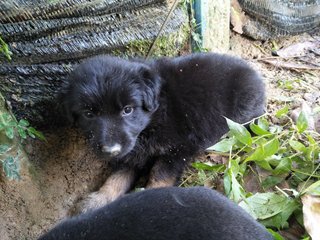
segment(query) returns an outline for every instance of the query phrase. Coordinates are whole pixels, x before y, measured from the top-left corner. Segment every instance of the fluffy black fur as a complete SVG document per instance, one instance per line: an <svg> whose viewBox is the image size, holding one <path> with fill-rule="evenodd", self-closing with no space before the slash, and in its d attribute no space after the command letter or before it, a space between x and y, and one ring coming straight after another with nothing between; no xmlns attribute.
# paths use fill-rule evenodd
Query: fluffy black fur
<svg viewBox="0 0 320 240"><path fill-rule="evenodd" d="M90 240L117 240L121 239L132 240L166 240L170 239L179 240L255 240L269 240L274 239L266 230L241 208L222 195L215 191L205 188L200 187L190 188L183 188L171 187L165 188L153 189L127 195L102 208L96 210L64 221L38 240L79 240L83 239Z"/></svg>
<svg viewBox="0 0 320 240"><path fill-rule="evenodd" d="M244 123L262 114L264 110L265 95L263 82L259 74L255 71L243 60L225 55L204 53L174 58L161 58L157 60L145 61L126 60L110 56L100 56L92 58L80 64L71 75L69 84L64 93L64 105L69 119L75 121L88 137L96 150L104 156L110 158L110 162L116 171L120 169L131 169L137 178L145 168L150 174L149 187L171 185L180 177L186 164L196 154L217 142L228 130L225 117L240 123Z"/></svg>

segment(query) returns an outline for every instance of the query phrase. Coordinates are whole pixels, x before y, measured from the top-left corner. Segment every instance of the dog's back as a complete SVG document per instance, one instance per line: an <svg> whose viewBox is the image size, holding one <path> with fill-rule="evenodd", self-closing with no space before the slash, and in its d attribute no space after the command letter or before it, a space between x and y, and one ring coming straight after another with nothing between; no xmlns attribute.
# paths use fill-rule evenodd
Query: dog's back
<svg viewBox="0 0 320 240"><path fill-rule="evenodd" d="M153 189L127 195L112 203L98 210L65 221L40 238L40 240L79 240L83 239L90 240L170 240L250 240L267 240L272 239L271 235L259 224L243 210L228 199L217 192L204 188L199 187L191 188L184 188L173 187L165 188Z"/></svg>
<svg viewBox="0 0 320 240"><path fill-rule="evenodd" d="M210 53L199 53L180 57L160 60L157 66L162 77L167 82L169 90L173 90L172 94L182 103L182 106L196 106L195 112L207 113L208 110L214 109L225 116L236 117L235 121L241 122L245 118L250 118L259 116L262 112L265 101L265 88L262 78L258 72L252 69L247 62L239 58L225 55ZM246 110L246 113L242 112L239 118L239 108L243 108L242 111ZM204 107L206 111L201 111ZM250 100L249 96L253 97Z"/></svg>
<svg viewBox="0 0 320 240"><path fill-rule="evenodd" d="M262 78L258 72L254 70L243 60L239 58L225 55L210 53L199 53L175 58L162 58L155 62L154 66L163 80L163 94L167 100L168 116L175 116L170 123L173 129L180 129L180 132L184 132L182 139L185 141L185 135L189 135L188 139L192 139L194 134L194 142L203 149L213 145L224 134L229 131L224 116L238 123L244 123L264 113L265 95L265 88Z"/></svg>

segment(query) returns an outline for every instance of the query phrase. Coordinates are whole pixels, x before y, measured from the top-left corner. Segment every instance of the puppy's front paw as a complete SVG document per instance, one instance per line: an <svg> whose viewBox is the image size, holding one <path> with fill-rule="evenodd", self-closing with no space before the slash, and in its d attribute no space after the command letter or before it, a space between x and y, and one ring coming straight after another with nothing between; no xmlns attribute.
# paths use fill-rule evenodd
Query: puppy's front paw
<svg viewBox="0 0 320 240"><path fill-rule="evenodd" d="M103 206L111 202L112 200L113 199L109 199L104 193L98 192L94 192L90 194L85 198L81 200L77 203L75 205L70 211L71 215L75 215L88 212L94 210Z"/></svg>

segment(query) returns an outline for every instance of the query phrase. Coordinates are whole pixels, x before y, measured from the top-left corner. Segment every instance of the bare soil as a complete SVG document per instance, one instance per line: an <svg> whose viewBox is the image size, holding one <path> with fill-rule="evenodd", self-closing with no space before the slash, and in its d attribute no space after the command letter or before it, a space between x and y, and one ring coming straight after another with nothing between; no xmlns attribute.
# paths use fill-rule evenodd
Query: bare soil
<svg viewBox="0 0 320 240"><path fill-rule="evenodd" d="M2 240L23 239L35 239L42 233L59 221L67 216L69 210L75 201L86 193L96 190L107 174L105 163L96 157L78 132L72 129L66 132L64 129L57 129L53 132L45 132L48 142L46 143L35 140L30 141L26 146L27 154L29 158L29 162L24 161L22 169L20 181L3 181L5 178L1 175L0 190L0 235Z"/></svg>
<svg viewBox="0 0 320 240"><path fill-rule="evenodd" d="M25 147L29 160L22 163L21 181L7 181L4 176L0 176L0 235L2 240L23 239L36 239L40 234L45 232L62 219L68 216L68 211L76 200L87 193L96 190L102 183L108 174L105 163L94 155L80 134L75 129L55 129L44 133L48 141L47 143L36 140L29 140ZM320 70L301 70L293 68L289 69L265 63L261 59L272 57L271 53L272 47L271 42L254 41L232 33L230 53L244 58L251 62L254 67L262 72L266 82L268 99L268 111L273 111L280 108L286 103L298 108L304 100L313 109L319 106ZM315 40L316 36L306 34L294 37L289 37L276 41L278 48L286 47L294 43L303 42L307 40ZM317 63L318 59L311 57L310 61Z"/></svg>

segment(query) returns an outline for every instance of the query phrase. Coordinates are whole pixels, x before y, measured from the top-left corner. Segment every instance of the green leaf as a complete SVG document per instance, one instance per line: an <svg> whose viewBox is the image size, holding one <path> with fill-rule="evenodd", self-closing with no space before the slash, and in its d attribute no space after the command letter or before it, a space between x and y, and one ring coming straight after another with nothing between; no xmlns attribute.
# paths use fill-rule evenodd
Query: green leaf
<svg viewBox="0 0 320 240"><path fill-rule="evenodd" d="M289 144L294 150L298 152L301 152L305 153L307 149L306 148L303 144L297 141L293 140L289 140Z"/></svg>
<svg viewBox="0 0 320 240"><path fill-rule="evenodd" d="M265 226L268 227L274 227L278 229L282 228L289 227L288 220L295 210L299 209L301 207L297 201L290 199L286 204L286 205L281 212L274 216L270 218L259 221Z"/></svg>
<svg viewBox="0 0 320 240"><path fill-rule="evenodd" d="M229 195L230 196L232 188L232 180L231 173L229 169L226 169L224 175L224 180L223 178L224 185L224 189L226 196L228 196L230 199Z"/></svg>
<svg viewBox="0 0 320 240"><path fill-rule="evenodd" d="M273 172L274 175L278 175L290 172L292 168L292 160L289 158L284 158L280 160L280 162Z"/></svg>
<svg viewBox="0 0 320 240"><path fill-rule="evenodd" d="M5 125L4 124L0 122L0 132L3 128L4 130Z"/></svg>
<svg viewBox="0 0 320 240"><path fill-rule="evenodd" d="M309 147L306 148L306 153L305 151L304 156L305 156L307 160L312 161L314 161L316 157L318 159L319 152L317 152L315 151L315 147L313 146Z"/></svg>
<svg viewBox="0 0 320 240"><path fill-rule="evenodd" d="M19 126L18 127L18 131L19 135L22 139L26 139L27 138L27 134L24 128L23 128Z"/></svg>
<svg viewBox="0 0 320 240"><path fill-rule="evenodd" d="M299 163L297 166L292 168L292 170L294 173L292 176L292 180L297 183L299 183L307 179L309 175L309 173L312 173L314 169L314 168L313 164L307 164L309 165L301 164ZM296 159L295 162L297 162Z"/></svg>
<svg viewBox="0 0 320 240"><path fill-rule="evenodd" d="M12 119L11 115L7 113L3 113L1 116L3 120L3 122L5 125L12 120Z"/></svg>
<svg viewBox="0 0 320 240"><path fill-rule="evenodd" d="M305 237L300 240L310 240L312 239L308 236ZM301 223L301 225L302 225L302 224Z"/></svg>
<svg viewBox="0 0 320 240"><path fill-rule="evenodd" d="M28 135L32 138L36 138L36 137L33 132L32 129L31 131L29 127L27 130Z"/></svg>
<svg viewBox="0 0 320 240"><path fill-rule="evenodd" d="M243 188L233 174L229 171L228 170L226 175L225 173L224 180L224 185L226 192L227 196L232 200L237 203L243 199L245 198L245 193ZM228 195L227 193L228 190Z"/></svg>
<svg viewBox="0 0 320 240"><path fill-rule="evenodd" d="M229 166L226 170L224 174L224 186L226 194L230 199L237 203L243 199L245 199L245 191L241 185L236 178L239 172L240 168L240 167L237 160L231 159L229 162Z"/></svg>
<svg viewBox="0 0 320 240"><path fill-rule="evenodd" d="M214 145L206 149L208 151L227 152L230 152L231 148L232 150L233 145L237 143L237 140L235 138L231 137L232 138L226 138L222 140Z"/></svg>
<svg viewBox="0 0 320 240"><path fill-rule="evenodd" d="M32 127L28 127L30 128L27 128L28 135L33 138L37 138L36 137L40 139L41 140L46 141L46 139L43 134Z"/></svg>
<svg viewBox="0 0 320 240"><path fill-rule="evenodd" d="M253 153L246 158L244 162L253 161L259 161L264 160L265 157L264 156L265 154L264 147L262 144L257 147L256 148Z"/></svg>
<svg viewBox="0 0 320 240"><path fill-rule="evenodd" d="M282 182L284 179L280 177L273 176L269 176L264 180L262 181L261 186L264 188L269 188L274 186Z"/></svg>
<svg viewBox="0 0 320 240"><path fill-rule="evenodd" d="M303 212L301 211L295 211L294 214L294 216L297 222L302 226L304 225L303 214Z"/></svg>
<svg viewBox="0 0 320 240"><path fill-rule="evenodd" d="M256 219L262 220L265 219L269 218L276 215L281 212L287 203L287 198L283 196L273 193L269 192L271 193L257 193L239 204L239 205Z"/></svg>
<svg viewBox="0 0 320 240"><path fill-rule="evenodd" d="M280 109L276 112L275 116L278 118L282 117L282 116L287 114L289 110L289 108L286 104L286 106Z"/></svg>
<svg viewBox="0 0 320 240"><path fill-rule="evenodd" d="M267 229L272 236L273 236L274 240L285 240L280 234L276 232L269 228Z"/></svg>
<svg viewBox="0 0 320 240"><path fill-rule="evenodd" d="M275 134L279 134L283 131L283 127L278 125L271 125L269 129L270 133Z"/></svg>
<svg viewBox="0 0 320 240"><path fill-rule="evenodd" d="M16 121L13 119L10 120L10 121L6 123L6 126L9 127L16 127L17 125Z"/></svg>
<svg viewBox="0 0 320 240"><path fill-rule="evenodd" d="M6 127L5 130L6 135L9 139L13 139L14 137L14 128L12 127Z"/></svg>
<svg viewBox="0 0 320 240"><path fill-rule="evenodd" d="M317 144L313 137L311 135L307 134L305 135L307 136L309 143L309 145L316 145Z"/></svg>
<svg viewBox="0 0 320 240"><path fill-rule="evenodd" d="M297 121L296 125L297 123L297 128L299 133L301 133L305 131L308 127L308 123L307 114L306 115L305 111L301 111L298 117Z"/></svg>
<svg viewBox="0 0 320 240"><path fill-rule="evenodd" d="M264 160L259 160L261 161L256 161L255 163L262 168L269 171L272 171L273 169L270 165L268 161Z"/></svg>
<svg viewBox="0 0 320 240"><path fill-rule="evenodd" d="M251 124L250 122L250 128L252 132L259 136L261 136L271 134L271 133L262 128L258 125L252 122Z"/></svg>
<svg viewBox="0 0 320 240"><path fill-rule="evenodd" d="M301 193L302 196L304 194L307 193L315 195L320 196L320 180L319 180L315 182L308 187L304 190Z"/></svg>
<svg viewBox="0 0 320 240"><path fill-rule="evenodd" d="M259 118L258 121L258 126L262 129L266 131L268 131L269 127L269 125L268 121L264 118Z"/></svg>
<svg viewBox="0 0 320 240"><path fill-rule="evenodd" d="M265 157L271 156L275 154L278 151L279 147L279 141L276 137L270 140L264 145Z"/></svg>
<svg viewBox="0 0 320 240"><path fill-rule="evenodd" d="M7 152L10 148L8 145L2 144L0 146L0 154L3 154Z"/></svg>
<svg viewBox="0 0 320 240"><path fill-rule="evenodd" d="M271 156L266 158L266 159L270 164L271 165L276 167L279 163L282 158L282 155L278 155L278 151L277 154L275 154Z"/></svg>
<svg viewBox="0 0 320 240"><path fill-rule="evenodd" d="M9 156L3 161L2 162L3 169L8 179L13 180L18 180L20 179L20 175L19 172L20 168L18 158L15 158L11 156Z"/></svg>
<svg viewBox="0 0 320 240"><path fill-rule="evenodd" d="M275 137L263 144L259 145L251 155L246 158L244 162L251 161L260 161L264 160L268 157L271 156L277 152L279 148L279 140Z"/></svg>
<svg viewBox="0 0 320 240"><path fill-rule="evenodd" d="M256 219L258 219L266 226L279 228L287 224L287 220L291 215L299 206L296 201L289 198L283 195L279 195L275 193L256 193L256 194L248 198L244 201L242 201L239 205L251 215Z"/></svg>
<svg viewBox="0 0 320 240"><path fill-rule="evenodd" d="M19 126L24 127L28 127L30 125L28 121L23 119L21 119L18 124Z"/></svg>
<svg viewBox="0 0 320 240"><path fill-rule="evenodd" d="M1 37L0 38L0 54L1 52L8 58L6 59L11 60L11 57L12 53L9 48L8 44L7 44L3 41Z"/></svg>
<svg viewBox="0 0 320 240"><path fill-rule="evenodd" d="M252 140L251 136L249 132L245 127L240 124L233 121L227 118L226 117L227 123L228 125L231 133L236 139L246 145L251 146L252 144Z"/></svg>
<svg viewBox="0 0 320 240"><path fill-rule="evenodd" d="M223 172L225 169L226 168L224 164L214 164L214 165L206 163L197 162L193 162L195 163L192 163L192 166L197 169L200 170L204 170L218 172Z"/></svg>
<svg viewBox="0 0 320 240"><path fill-rule="evenodd" d="M240 168L241 170L239 163L240 159L239 157L236 159L230 159L228 165L228 166L235 177L240 173Z"/></svg>

